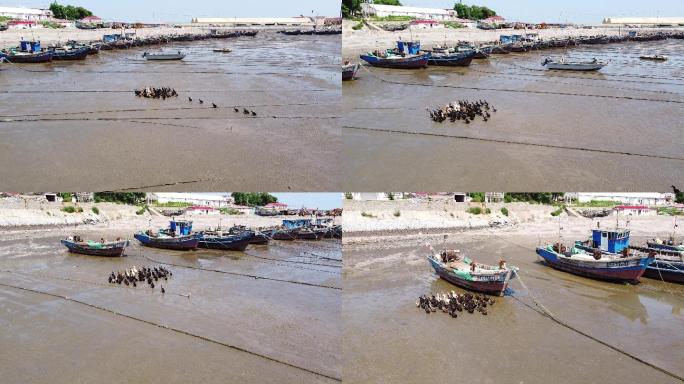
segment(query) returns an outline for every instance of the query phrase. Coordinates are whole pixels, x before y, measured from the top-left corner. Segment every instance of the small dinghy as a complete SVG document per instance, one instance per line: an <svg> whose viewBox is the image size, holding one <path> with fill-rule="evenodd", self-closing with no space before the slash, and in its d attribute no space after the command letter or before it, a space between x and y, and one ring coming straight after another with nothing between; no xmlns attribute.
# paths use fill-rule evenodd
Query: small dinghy
<svg viewBox="0 0 684 384"><path fill-rule="evenodd" d="M643 60L660 61L667 61L668 59L668 57L663 55L643 55L639 58Z"/></svg>
<svg viewBox="0 0 684 384"><path fill-rule="evenodd" d="M232 51L232 49L228 48L220 48L216 49L213 49L213 52L218 53L231 53Z"/></svg>
<svg viewBox="0 0 684 384"><path fill-rule="evenodd" d="M607 63L599 61L596 58L591 61L567 61L564 59L557 61L550 58L546 58L542 64L544 66L548 69L555 70L585 71L597 71L601 69L607 65Z"/></svg>
<svg viewBox="0 0 684 384"><path fill-rule="evenodd" d="M477 292L503 296L510 280L516 277L518 267L507 267L505 262L502 259L498 266L494 266L477 263L467 257L463 256L458 250L445 250L438 253L429 244L430 253L427 258L434 270L440 277L449 282L460 287Z"/></svg>
<svg viewBox="0 0 684 384"><path fill-rule="evenodd" d="M342 79L343 81L347 81L354 80L357 72L360 67L360 64L356 63L352 63L346 62L342 67Z"/></svg>
<svg viewBox="0 0 684 384"><path fill-rule="evenodd" d="M144 53L143 56L146 60L157 61L177 61L182 60L187 56L179 51L179 52L171 54L159 53L155 53L151 54L147 52Z"/></svg>
<svg viewBox="0 0 684 384"><path fill-rule="evenodd" d="M129 244L129 240L118 240L114 242L109 242L101 241L99 242L81 239L80 236L74 236L65 240L61 240L61 243L66 246L69 252L86 255L97 256L118 257L122 256L126 248Z"/></svg>

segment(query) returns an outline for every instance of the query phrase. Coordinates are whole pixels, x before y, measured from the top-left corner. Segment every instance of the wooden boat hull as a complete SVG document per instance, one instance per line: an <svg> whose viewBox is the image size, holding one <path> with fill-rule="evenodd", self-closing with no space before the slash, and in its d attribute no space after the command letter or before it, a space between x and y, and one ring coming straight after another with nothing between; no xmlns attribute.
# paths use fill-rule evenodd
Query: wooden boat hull
<svg viewBox="0 0 684 384"><path fill-rule="evenodd" d="M148 54L143 56L146 60L151 61L179 61L184 59L186 55L182 54L178 55L179 54L160 54L152 55Z"/></svg>
<svg viewBox="0 0 684 384"><path fill-rule="evenodd" d="M591 262L569 258L543 247L538 247L536 251L539 256L543 258L548 265L556 269L578 275L601 280L620 282L638 282L649 264L655 259L652 257L647 257L601 261Z"/></svg>
<svg viewBox="0 0 684 384"><path fill-rule="evenodd" d="M358 64L354 64L350 65L344 66L342 68L342 81L348 81L353 80L356 76L356 74L361 65Z"/></svg>
<svg viewBox="0 0 684 384"><path fill-rule="evenodd" d="M428 260L435 271L441 278L455 285L465 289L477 292L501 296L503 296L511 276L509 278L505 278L505 273L489 281L479 281L469 280L461 277L446 268L439 262L432 257L428 257Z"/></svg>
<svg viewBox="0 0 684 384"><path fill-rule="evenodd" d="M297 231L293 230L279 230L275 232L274 232L272 237L274 240L291 241L296 240L297 238Z"/></svg>
<svg viewBox="0 0 684 384"><path fill-rule="evenodd" d="M372 66L377 67L399 69L418 69L427 67L430 54L421 55L408 57L385 58L369 55L361 55L360 58Z"/></svg>
<svg viewBox="0 0 684 384"><path fill-rule="evenodd" d="M201 236L199 240L198 247L200 248L235 251L244 251L251 242L251 241L255 236L253 232L245 232L241 234L224 236L220 237L216 236Z"/></svg>
<svg viewBox="0 0 684 384"><path fill-rule="evenodd" d="M144 246L163 249L178 250L195 250L198 246L199 240L198 235L194 234L186 236L172 237L163 237L161 238L151 237L143 233L137 233L133 236Z"/></svg>
<svg viewBox="0 0 684 384"><path fill-rule="evenodd" d="M557 70L580 71L597 71L603 68L606 64L600 63L593 64L593 63L582 64L564 63L549 62L545 64L546 68L550 70Z"/></svg>
<svg viewBox="0 0 684 384"><path fill-rule="evenodd" d="M656 259L656 260L647 267L643 276L653 279L684 284L684 262L675 262Z"/></svg>
<svg viewBox="0 0 684 384"><path fill-rule="evenodd" d="M53 52L52 60L68 61L85 60L88 55L90 48L84 48L76 50L67 52Z"/></svg>
<svg viewBox="0 0 684 384"><path fill-rule="evenodd" d="M100 248L93 247L83 243L77 243L66 240L61 240L61 243L66 246L69 252L79 254L94 256L113 257L119 257L123 256L125 249L129 244L128 240L107 244Z"/></svg>
<svg viewBox="0 0 684 384"><path fill-rule="evenodd" d="M674 245L660 244L652 241L648 241L647 244L648 248L654 249L655 250L659 250L671 252L680 252L684 253L684 246L680 245Z"/></svg>
<svg viewBox="0 0 684 384"><path fill-rule="evenodd" d="M441 66L458 66L465 67L470 65L475 56L476 52L475 51L468 53L460 53L441 55L432 55L428 61L428 65Z"/></svg>
<svg viewBox="0 0 684 384"><path fill-rule="evenodd" d="M53 56L52 52L40 52L42 53L24 54L25 55L20 54L16 55L8 54L5 56L6 60L12 63L43 63L52 61Z"/></svg>

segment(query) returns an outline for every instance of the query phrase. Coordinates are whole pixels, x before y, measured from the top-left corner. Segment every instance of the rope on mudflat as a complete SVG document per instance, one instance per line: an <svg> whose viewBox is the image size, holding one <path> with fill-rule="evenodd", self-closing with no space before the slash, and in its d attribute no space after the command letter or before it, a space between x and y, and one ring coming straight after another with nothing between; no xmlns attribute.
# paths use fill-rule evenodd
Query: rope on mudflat
<svg viewBox="0 0 684 384"><path fill-rule="evenodd" d="M0 119L10 118L25 117L56 116L65 116L85 114L108 113L140 112L157 111L165 112L178 111L204 111L214 109L210 107L175 107L173 108L144 108L126 109L110 110L88 111L57 112L47 113L8 115L0 116ZM252 108L257 107L280 107L303 106L324 106L330 104L312 103L289 103L285 104L275 104L241 105L222 107L220 106L215 109L224 109L231 110L234 108L242 109L248 107Z"/></svg>
<svg viewBox="0 0 684 384"><path fill-rule="evenodd" d="M204 341L242 352L302 371L332 380L340 383L341 379L333 376L289 363L257 352L251 351L245 348L223 342L199 335L177 328L157 323L117 311L101 306L63 295L2 283L0 283L0 286L11 288L44 295L76 303L92 308L137 321L198 339Z"/></svg>
<svg viewBox="0 0 684 384"><path fill-rule="evenodd" d="M142 120L206 120L210 121L215 120L219 120L223 121L230 120L241 120L266 119L295 120L305 120L310 119L315 120L338 119L342 116L261 116L239 117L215 117L200 116L196 117L139 117L135 118L127 117L123 118L111 117L99 117L55 118L48 118L2 119L0 122L57 122L84 121L121 121L128 122L135 119Z"/></svg>
<svg viewBox="0 0 684 384"><path fill-rule="evenodd" d="M259 259L268 260L287 263L299 264L312 265L338 268L342 267L340 265L336 265L319 263L299 261L287 260L278 259L274 258L270 258L249 253L250 252L242 252L251 257ZM309 270L326 272L331 273L338 273L334 271L329 271L316 269L303 268Z"/></svg>
<svg viewBox="0 0 684 384"><path fill-rule="evenodd" d="M407 86L433 87L438 88L461 89L479 91L505 92L516 93L522 93L548 95L568 96L587 97L591 97L609 99L625 100L670 103L684 104L684 100L655 99L629 96L600 95L581 93L534 90L503 88L495 88L468 86L451 85L443 84L431 84L412 82L403 82L385 79L373 73L363 66L362 66L369 74L384 83Z"/></svg>
<svg viewBox="0 0 684 384"><path fill-rule="evenodd" d="M614 351L624 355L665 374L682 382L684 382L684 377L656 365L626 351L610 344L574 327L559 319L548 310L543 304L538 301L524 283L518 274L518 280L526 291L533 302L538 308L538 309L524 302L511 294L511 297L525 306L534 311L564 327L590 339Z"/></svg>
<svg viewBox="0 0 684 384"><path fill-rule="evenodd" d="M343 129L363 130L365 131L389 133L396 133L410 135L448 138L496 143L520 145L548 148L571 150L599 153L617 155L622 155L658 159L684 161L684 158L671 156L643 154L639 153L620 151L615 151L582 147L565 146L559 145L526 142L510 140L481 138L462 135L453 135L424 132L417 132L387 129L351 126L342 126Z"/></svg>
<svg viewBox="0 0 684 384"><path fill-rule="evenodd" d="M257 280L266 280L287 283L309 286L338 290L342 290L342 288L338 287L331 286L297 281L274 278L244 273L226 271L222 270L213 269L191 266L168 262L153 259L145 255L140 254L140 256L150 261L160 264L169 265L177 267L205 271L238 276L249 277L253 278Z"/></svg>

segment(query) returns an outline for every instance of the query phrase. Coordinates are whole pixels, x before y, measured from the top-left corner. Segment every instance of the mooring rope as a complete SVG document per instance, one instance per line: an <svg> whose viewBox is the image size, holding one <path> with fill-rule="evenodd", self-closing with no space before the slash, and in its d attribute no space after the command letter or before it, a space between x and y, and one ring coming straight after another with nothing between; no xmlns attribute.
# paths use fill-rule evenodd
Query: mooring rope
<svg viewBox="0 0 684 384"><path fill-rule="evenodd" d="M538 313L552 320L558 324L611 349L612 350L624 355L680 381L684 382L684 377L681 376L664 368L660 367L626 351L610 344L574 327L559 319L554 315L541 303L537 300L521 279L519 272L517 275L518 280L526 291L533 302L540 310L536 309L513 295L510 296L525 306Z"/></svg>
<svg viewBox="0 0 684 384"><path fill-rule="evenodd" d="M643 154L632 152L597 149L582 147L567 146L548 144L526 142L501 139L491 139L460 135L453 135L425 132L407 131L388 129L364 127L350 126L343 125L342 129L348 129L387 133L395 133L409 135L447 138L497 143L539 147L548 148L572 150L588 152L630 156L658 159L684 161L684 158L672 156Z"/></svg>
<svg viewBox="0 0 684 384"><path fill-rule="evenodd" d="M98 305L86 302L69 296L12 285L10 284L0 283L1 286L53 297L80 304L85 306L144 323L160 328L168 330L204 341L242 352L299 370L338 382L342 381L341 379L324 373L319 372L277 359L239 346L216 340L177 328L165 325L114 310Z"/></svg>
<svg viewBox="0 0 684 384"><path fill-rule="evenodd" d="M309 286L338 290L343 290L339 287L330 286L312 283L289 280L268 277L244 273L226 271L185 265L163 261L153 259L143 254L139 255L148 260L159 264L170 265L177 267L206 271L224 274L255 278L254 279L258 280L266 280L287 283Z"/></svg>
<svg viewBox="0 0 684 384"><path fill-rule="evenodd" d="M266 260L270 260L280 262L288 263L301 264L321 266L337 268L341 268L341 265L336 265L319 263L299 261L285 260L260 256L246 252L242 252L251 257ZM328 271L316 269L310 269L310 270L336 273L338 273L334 271ZM298 257L303 257L302 255ZM309 268L304 268L307 269Z"/></svg>

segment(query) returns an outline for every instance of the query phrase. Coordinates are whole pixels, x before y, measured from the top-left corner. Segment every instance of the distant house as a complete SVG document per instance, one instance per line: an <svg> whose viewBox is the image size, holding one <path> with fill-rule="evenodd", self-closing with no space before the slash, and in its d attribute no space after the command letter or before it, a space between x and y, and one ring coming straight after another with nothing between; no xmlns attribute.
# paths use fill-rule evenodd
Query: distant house
<svg viewBox="0 0 684 384"><path fill-rule="evenodd" d="M7 17L11 18L15 20L26 21L39 21L48 20L52 18L53 16L52 12L48 9L21 8L21 7L0 7L0 16Z"/></svg>
<svg viewBox="0 0 684 384"><path fill-rule="evenodd" d="M361 6L363 14L368 17L378 17L399 16L412 17L417 19L436 20L450 20L454 18L454 11L452 10L435 8L427 8L385 5L378 4L362 3Z"/></svg>
<svg viewBox="0 0 684 384"><path fill-rule="evenodd" d="M274 203L270 203L264 206L256 208L256 214L264 216L272 216L282 214L287 214L288 210L288 205L283 203L276 202Z"/></svg>
<svg viewBox="0 0 684 384"><path fill-rule="evenodd" d="M186 214L193 215L216 215L220 214L220 210L210 206L191 206L186 209Z"/></svg>
<svg viewBox="0 0 684 384"><path fill-rule="evenodd" d="M89 16L82 18L84 19L79 20L80 23L87 24L98 24L103 22L103 20L99 17L92 15L94 16Z"/></svg>
<svg viewBox="0 0 684 384"><path fill-rule="evenodd" d="M635 206L641 205L650 206L664 206L674 202L674 195L670 193L645 193L623 192L599 193L590 193L580 192L576 194L579 203L587 203L593 201L610 201L626 205Z"/></svg>
<svg viewBox="0 0 684 384"><path fill-rule="evenodd" d="M6 23L9 30L10 29L26 29L43 28L42 24L37 23L36 21L15 20L11 20Z"/></svg>
<svg viewBox="0 0 684 384"><path fill-rule="evenodd" d="M414 20L410 22L410 28L415 29L427 29L440 28L444 28L444 24L443 26L439 21L431 20Z"/></svg>
<svg viewBox="0 0 684 384"><path fill-rule="evenodd" d="M49 21L55 24L57 24L65 28L74 28L75 26L75 22L70 20L60 19L53 19Z"/></svg>
<svg viewBox="0 0 684 384"><path fill-rule="evenodd" d="M162 204L167 203L183 203L201 206L208 206L216 208L228 207L234 203L234 199L228 194L189 193L158 192L160 193L147 193L147 200L151 202L157 202Z"/></svg>
<svg viewBox="0 0 684 384"><path fill-rule="evenodd" d="M642 216L649 215L657 215L657 210L644 205L619 205L614 208L614 215Z"/></svg>

